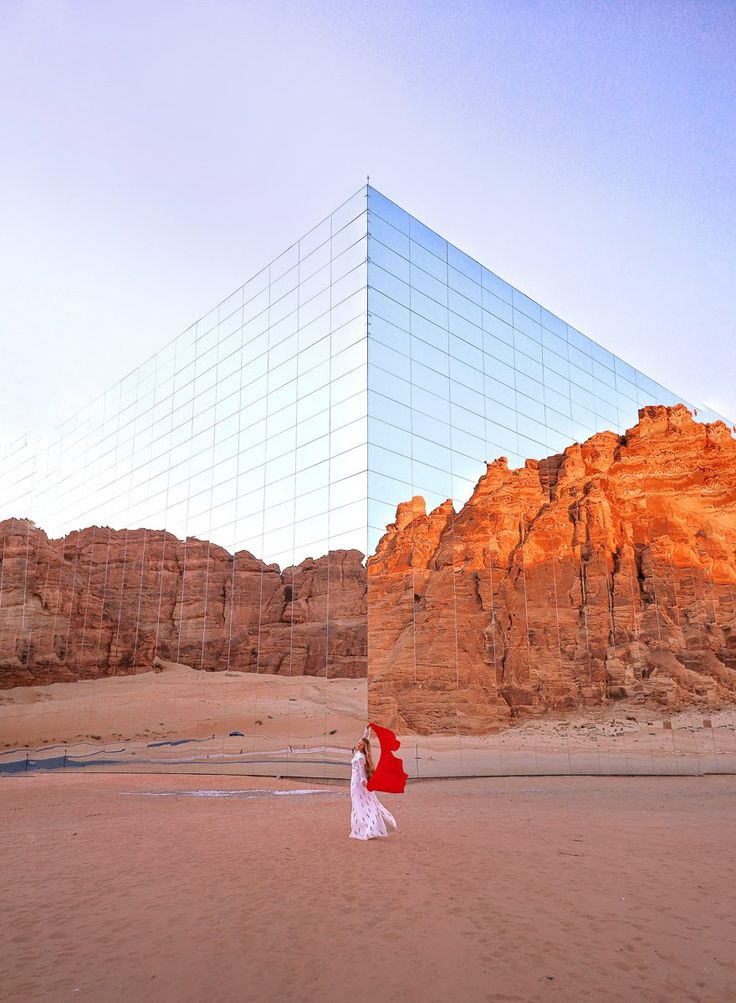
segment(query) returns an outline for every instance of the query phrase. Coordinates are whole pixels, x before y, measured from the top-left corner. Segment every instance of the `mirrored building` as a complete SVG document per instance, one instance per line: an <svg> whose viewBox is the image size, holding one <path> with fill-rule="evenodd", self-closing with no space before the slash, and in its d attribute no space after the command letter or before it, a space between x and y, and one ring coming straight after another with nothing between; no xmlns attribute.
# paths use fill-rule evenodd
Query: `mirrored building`
<svg viewBox="0 0 736 1003"><path fill-rule="evenodd" d="M7 445L3 461L0 600L1 768L163 769L342 776L367 716L398 730L410 774L717 771L734 766L735 580L732 539L736 523L726 484L736 473L731 425L671 393L575 330L369 187L362 189L204 318L42 440Z"/></svg>

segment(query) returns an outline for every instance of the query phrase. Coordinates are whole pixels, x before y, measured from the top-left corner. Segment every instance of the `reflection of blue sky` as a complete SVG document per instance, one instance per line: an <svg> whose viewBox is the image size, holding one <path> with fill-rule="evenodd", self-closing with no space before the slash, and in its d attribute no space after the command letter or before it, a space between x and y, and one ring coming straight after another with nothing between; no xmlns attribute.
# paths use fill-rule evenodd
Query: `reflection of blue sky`
<svg viewBox="0 0 736 1003"><path fill-rule="evenodd" d="M181 538L195 535L233 551L244 549L283 567L333 549L365 548L367 447L366 338L366 196L363 188L323 222L204 317L37 444L33 440L6 465L17 474L4 483L3 515L29 515L53 537L90 525L168 530Z"/></svg>
<svg viewBox="0 0 736 1003"><path fill-rule="evenodd" d="M53 537L89 525L157 529L213 541L231 551L244 549L284 567L337 548L371 550L400 502L421 493L430 510L450 497L458 509L468 498L487 461L506 455L511 467L557 452L604 429L624 430L635 423L640 405L677 402L678 398L499 278L371 188L361 190L217 307L42 440L11 452L4 465L16 475L7 481L2 513L27 514ZM707 409L697 409L701 421L718 417Z"/></svg>
<svg viewBox="0 0 736 1003"><path fill-rule="evenodd" d="M722 417L676 396L570 326L428 229L377 191L369 189L369 549L373 549L387 523L393 521L396 503L421 493L430 509L450 498L458 509L468 498L487 461L506 455L512 467L522 466L526 458L542 458L606 429L622 432L636 423L638 408L648 403L686 403L702 422Z"/></svg>

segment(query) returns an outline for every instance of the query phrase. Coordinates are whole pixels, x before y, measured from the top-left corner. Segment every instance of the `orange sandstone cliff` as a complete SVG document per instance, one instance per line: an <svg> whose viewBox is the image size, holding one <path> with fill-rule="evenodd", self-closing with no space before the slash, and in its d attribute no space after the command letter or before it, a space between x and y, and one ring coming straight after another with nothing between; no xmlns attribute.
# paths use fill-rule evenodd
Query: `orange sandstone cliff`
<svg viewBox="0 0 736 1003"><path fill-rule="evenodd" d="M0 523L0 688L152 671L157 659L178 662L209 671L227 670L332 677L366 676L366 574L359 551L336 551L285 570L265 565L244 550L233 555L217 545L191 538L181 541L170 533L142 529L117 531L93 526L54 541L28 520L9 519Z"/></svg>
<svg viewBox="0 0 736 1003"><path fill-rule="evenodd" d="M695 705L714 708L736 700L736 441L723 423L697 424L684 406L642 408L638 424L624 435L601 433L554 456L510 471L504 457L490 464L460 513L448 501L427 515L422 497L403 504L368 564L369 715L395 728L425 734L483 734L521 719L628 699L647 706L674 709Z"/></svg>

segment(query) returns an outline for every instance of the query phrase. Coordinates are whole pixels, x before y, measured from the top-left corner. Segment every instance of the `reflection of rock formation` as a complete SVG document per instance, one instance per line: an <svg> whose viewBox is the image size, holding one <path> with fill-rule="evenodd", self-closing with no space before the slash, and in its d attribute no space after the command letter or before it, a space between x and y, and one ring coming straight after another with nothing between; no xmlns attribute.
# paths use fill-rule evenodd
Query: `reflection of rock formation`
<svg viewBox="0 0 736 1003"><path fill-rule="evenodd" d="M514 719L630 697L648 705L677 708L699 703L712 707L736 699L736 442L722 423L700 424L681 406L642 408L638 424L624 436L604 432L543 461L528 461L524 469L510 471L504 458L491 463L468 502L457 515L448 501L427 516L421 497L402 505L369 563L369 715L390 725L423 733L483 733Z"/></svg>
<svg viewBox="0 0 736 1003"><path fill-rule="evenodd" d="M366 574L359 551L337 551L280 572L276 565L267 566L244 550L232 555L219 546L191 538L184 541L162 531L87 528L54 541L28 521L7 519L0 526L0 688L150 671L156 658L188 664L196 668L335 677L360 677L366 674Z"/></svg>

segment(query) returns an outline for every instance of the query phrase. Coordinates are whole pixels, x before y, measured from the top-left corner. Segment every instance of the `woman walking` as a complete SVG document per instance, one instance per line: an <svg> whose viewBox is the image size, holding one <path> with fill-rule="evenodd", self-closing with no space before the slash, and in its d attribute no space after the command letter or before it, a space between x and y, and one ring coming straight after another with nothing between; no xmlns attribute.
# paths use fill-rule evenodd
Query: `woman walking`
<svg viewBox="0 0 736 1003"><path fill-rule="evenodd" d="M373 791L367 790L367 784L375 769L373 762L369 738L370 724L358 743L351 761L352 770L351 777L351 827L350 838L365 840L378 837L387 837L389 833L386 826L386 821L396 830L397 824L393 816L380 802Z"/></svg>

